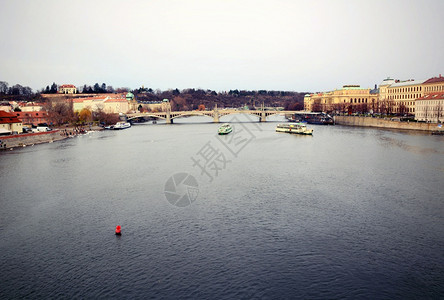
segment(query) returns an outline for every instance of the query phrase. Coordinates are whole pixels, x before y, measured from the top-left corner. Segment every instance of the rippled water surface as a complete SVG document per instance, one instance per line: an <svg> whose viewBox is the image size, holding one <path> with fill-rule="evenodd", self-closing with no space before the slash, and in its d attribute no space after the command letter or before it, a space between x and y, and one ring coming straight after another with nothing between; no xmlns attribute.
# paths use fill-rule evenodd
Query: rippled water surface
<svg viewBox="0 0 444 300"><path fill-rule="evenodd" d="M63 141L0 153L0 280L0 298L224 298L438 298L444 296L444 137L416 133L336 126L332 127L313 126L314 136L297 136L274 132L275 123L233 123L235 130L231 135L217 137L218 124L202 123L200 118L188 118L171 125L139 125L123 131L98 132ZM195 179L199 186L173 184L178 196L187 195L191 205L172 206L165 193L168 179L180 172ZM114 236L115 225L122 225L122 237ZM235 120L246 120L239 115Z"/></svg>

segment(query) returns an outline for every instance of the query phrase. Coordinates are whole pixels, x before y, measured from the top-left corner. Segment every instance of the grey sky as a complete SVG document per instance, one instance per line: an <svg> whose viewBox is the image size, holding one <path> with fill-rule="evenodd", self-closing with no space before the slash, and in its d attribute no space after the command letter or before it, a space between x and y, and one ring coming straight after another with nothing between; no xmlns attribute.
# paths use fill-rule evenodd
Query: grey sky
<svg viewBox="0 0 444 300"><path fill-rule="evenodd" d="M0 0L0 35L2 39L0 46L0 80L7 81L10 85L18 83L39 89L54 82L58 84L71 83L77 85L103 83L117 87L137 88L143 85L154 89L185 88L201 88L219 91L233 89L259 90L323 91L339 88L344 84L360 84L365 87L372 87L388 76L401 79L424 79L444 73L444 0L407 1L352 0L348 1L321 0L301 1L279 0L262 1L226 0L193 0L123 1L108 0L102 1Z"/></svg>

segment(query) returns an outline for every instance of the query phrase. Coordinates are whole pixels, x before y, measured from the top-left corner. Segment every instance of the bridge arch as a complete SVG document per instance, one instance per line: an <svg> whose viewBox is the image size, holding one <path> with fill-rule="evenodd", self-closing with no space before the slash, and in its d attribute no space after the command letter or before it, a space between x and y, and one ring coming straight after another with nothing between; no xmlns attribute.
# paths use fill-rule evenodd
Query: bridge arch
<svg viewBox="0 0 444 300"><path fill-rule="evenodd" d="M227 115L237 114L252 115L258 117L260 122L264 122L268 116L277 115L281 115L297 113L297 111L289 111L267 110L218 110L216 109L211 111L172 111L162 112L152 113L154 112L128 114L127 117L128 120L132 120L136 118L145 117L151 117L166 120L167 123L172 123L173 120L178 118L190 116L205 116L213 118L213 122L217 123L221 121L219 119Z"/></svg>
<svg viewBox="0 0 444 300"><path fill-rule="evenodd" d="M209 118L213 119L213 113L203 113L192 111L188 112L190 113L185 113L177 114L177 115L173 113L171 115L171 119L177 119L182 117L199 116L209 117Z"/></svg>
<svg viewBox="0 0 444 300"><path fill-rule="evenodd" d="M236 112L230 111L232 112L225 112L227 113L221 112L219 112L219 118L223 118L227 116L236 115L247 115L254 116L258 118L259 121L260 119L260 114L254 113L255 112L241 111L234 111Z"/></svg>
<svg viewBox="0 0 444 300"><path fill-rule="evenodd" d="M143 113L142 114L138 114L130 116L128 117L127 115L127 120L130 121L139 118L151 117L159 119L167 119L167 118L166 114L165 116L157 114Z"/></svg>

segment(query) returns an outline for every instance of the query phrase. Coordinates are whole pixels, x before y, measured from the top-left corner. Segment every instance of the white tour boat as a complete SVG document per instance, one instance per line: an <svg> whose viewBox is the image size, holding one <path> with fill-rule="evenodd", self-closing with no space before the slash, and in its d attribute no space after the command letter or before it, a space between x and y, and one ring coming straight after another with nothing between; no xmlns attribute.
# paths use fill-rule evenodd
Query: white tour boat
<svg viewBox="0 0 444 300"><path fill-rule="evenodd" d="M126 129L131 127L131 124L127 122L117 122L113 127L112 125L112 129L117 130Z"/></svg>
<svg viewBox="0 0 444 300"><path fill-rule="evenodd" d="M226 123L225 123L221 125L218 130L218 134L220 135L224 135L228 134L232 132L232 128L230 124Z"/></svg>
<svg viewBox="0 0 444 300"><path fill-rule="evenodd" d="M275 131L280 132L290 133L294 134L311 135L313 134L313 129L309 129L307 128L305 123L285 123L281 124L278 124Z"/></svg>

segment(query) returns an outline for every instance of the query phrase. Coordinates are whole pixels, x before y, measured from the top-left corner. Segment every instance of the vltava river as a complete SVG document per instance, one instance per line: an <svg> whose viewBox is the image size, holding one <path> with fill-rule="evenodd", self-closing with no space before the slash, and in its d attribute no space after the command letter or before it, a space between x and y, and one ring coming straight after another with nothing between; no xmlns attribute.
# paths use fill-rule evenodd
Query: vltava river
<svg viewBox="0 0 444 300"><path fill-rule="evenodd" d="M234 123L234 132L226 136L216 136L218 124L198 123L209 119L195 117L180 120L173 124L139 125L123 131L97 132L68 140L0 153L0 280L0 298L185 298L208 299L293 298L438 298L444 296L444 137L417 133L337 126L331 127L314 126L314 136L298 136L274 132L276 123ZM246 121L244 116L225 116L222 121ZM122 225L122 237L114 236L115 225Z"/></svg>

